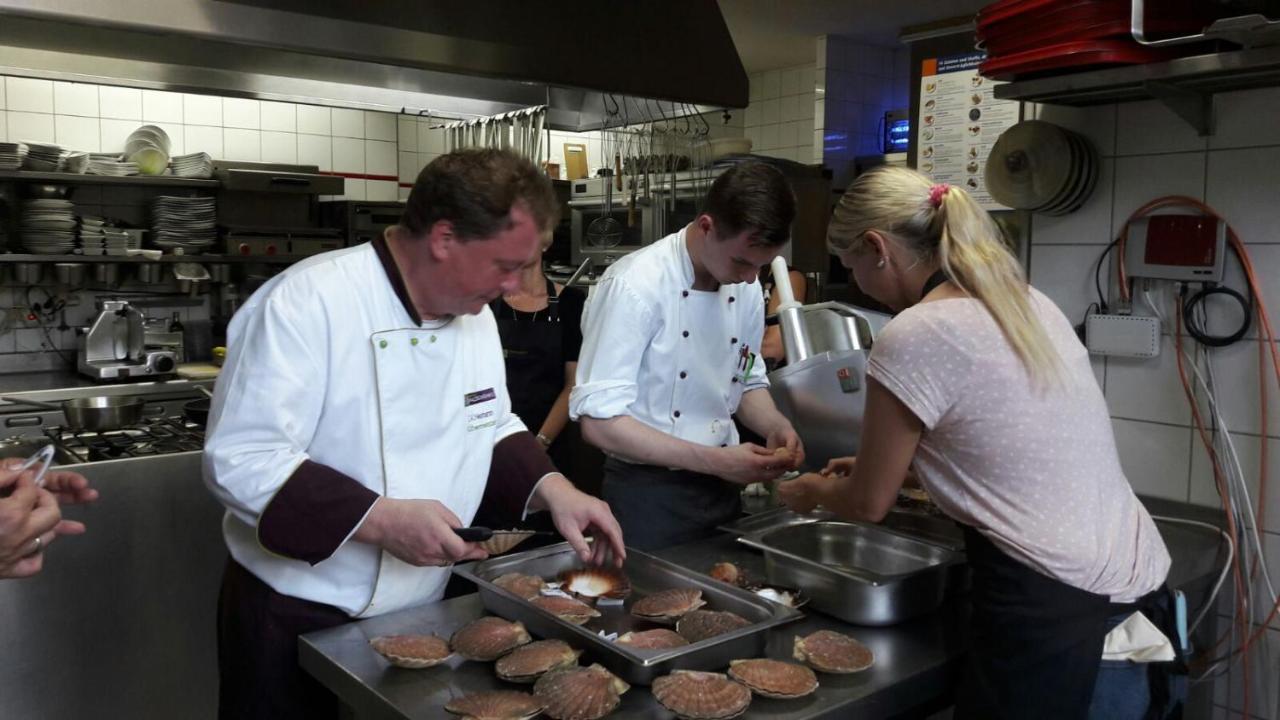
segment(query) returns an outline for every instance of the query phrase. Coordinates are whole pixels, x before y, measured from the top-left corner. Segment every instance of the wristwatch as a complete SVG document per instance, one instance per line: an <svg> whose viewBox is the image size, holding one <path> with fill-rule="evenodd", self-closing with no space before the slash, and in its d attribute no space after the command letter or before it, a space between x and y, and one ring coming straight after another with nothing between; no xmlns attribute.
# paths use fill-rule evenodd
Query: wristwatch
<svg viewBox="0 0 1280 720"><path fill-rule="evenodd" d="M536 438L539 442L544 448L548 448L552 444L552 440L548 438L542 433L537 433Z"/></svg>

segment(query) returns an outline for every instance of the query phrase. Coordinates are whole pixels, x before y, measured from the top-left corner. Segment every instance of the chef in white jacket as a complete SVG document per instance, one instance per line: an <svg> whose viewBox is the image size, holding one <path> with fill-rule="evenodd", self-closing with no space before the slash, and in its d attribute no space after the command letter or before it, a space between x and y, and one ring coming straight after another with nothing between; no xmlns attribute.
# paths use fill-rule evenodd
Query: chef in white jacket
<svg viewBox="0 0 1280 720"><path fill-rule="evenodd" d="M531 163L505 151L452 152L426 167L416 181L400 223L374 242L321 255L292 266L258 290L231 321L228 354L212 405L204 454L206 483L227 508L223 526L230 557L219 602L220 717L227 718L334 718L337 700L296 665L298 634L441 599L452 562L482 558L485 552L452 532L470 522L480 505L517 523L528 512L545 509L585 562L601 562L611 547L616 560L623 558L622 534L605 504L580 492L553 467L537 441L510 410L501 345L487 302L516 286L521 270L538 251L540 232L554 224L557 207L551 185ZM602 540L589 547L584 531Z"/></svg>
<svg viewBox="0 0 1280 720"><path fill-rule="evenodd" d="M789 239L796 199L780 170L760 162L748 162L725 171L712 183L702 213L680 231L623 258L608 269L589 298L583 317L584 340L570 401L570 417L581 422L584 437L607 453L602 491L633 548L648 550L701 539L740 512L740 492L744 484L771 479L801 463L804 450L790 422L778 411L769 394L760 352L765 313L757 275ZM768 448L739 441L733 415L767 441Z"/></svg>

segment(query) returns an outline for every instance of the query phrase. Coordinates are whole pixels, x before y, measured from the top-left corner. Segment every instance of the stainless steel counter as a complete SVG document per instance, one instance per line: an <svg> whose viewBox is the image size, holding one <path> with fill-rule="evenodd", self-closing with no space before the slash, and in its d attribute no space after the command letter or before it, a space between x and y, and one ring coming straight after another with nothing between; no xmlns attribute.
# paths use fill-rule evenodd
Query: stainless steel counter
<svg viewBox="0 0 1280 720"><path fill-rule="evenodd" d="M11 373L0 374L0 395L13 395L38 400L68 399L74 397L101 395L189 395L196 392L195 388L201 385L212 388L214 380L193 380L177 379L121 383L99 383L76 372L47 372Z"/></svg>
<svg viewBox="0 0 1280 720"><path fill-rule="evenodd" d="M745 717L793 720L854 717L872 719L933 710L949 704L961 654L966 646L967 605L963 597L949 599L937 613L888 628L855 627L812 611L803 620L770 631L766 655L789 659L794 636L824 628L850 633L873 648L877 663L864 673L848 676L819 675L821 686L813 696L793 701L754 699ZM444 704L451 698L471 692L513 687L494 678L492 664L451 661L448 665L426 670L407 670L390 667L368 647L368 639L383 634L428 632L444 636L485 613L477 595L468 595L432 605L410 609L303 636L300 641L301 665L338 695L361 720L413 720L442 717ZM1216 539L1206 531L1162 524L1161 528L1175 560L1171 583L1193 589L1191 604L1213 578L1215 563L1220 561ZM660 551L657 556L702 572L718 561L731 561L758 577L763 575L763 559L726 536ZM634 688L623 697L622 705L610 718L633 720L669 717L644 688ZM1213 634L1213 627L1204 627L1200 634Z"/></svg>

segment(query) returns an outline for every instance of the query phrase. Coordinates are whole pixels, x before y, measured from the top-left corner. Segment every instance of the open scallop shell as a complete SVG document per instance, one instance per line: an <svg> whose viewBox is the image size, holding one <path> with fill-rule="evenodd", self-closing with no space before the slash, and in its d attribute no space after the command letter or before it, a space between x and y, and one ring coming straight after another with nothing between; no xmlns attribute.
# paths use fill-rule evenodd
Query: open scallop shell
<svg viewBox="0 0 1280 720"><path fill-rule="evenodd" d="M463 716L463 720L528 720L542 713L543 703L528 693L509 690L501 690L470 694L450 701L445 707L445 711Z"/></svg>
<svg viewBox="0 0 1280 720"><path fill-rule="evenodd" d="M637 632L629 632L624 634L617 639L616 643L638 650L665 650L683 646L689 644L688 640L674 631L666 628L658 628Z"/></svg>
<svg viewBox="0 0 1280 720"><path fill-rule="evenodd" d="M532 683L541 675L552 670L576 664L581 651L575 650L566 643L559 640L540 640L517 648L498 660L495 666L495 674L500 678L511 682Z"/></svg>
<svg viewBox="0 0 1280 720"><path fill-rule="evenodd" d="M818 688L818 681L813 671L804 665L771 659L731 660L728 675L749 688L759 696L778 699L792 699L810 694Z"/></svg>
<svg viewBox="0 0 1280 720"><path fill-rule="evenodd" d="M511 530L494 531L489 540L478 543L479 546L491 555L500 555L509 551L535 534L534 532L515 529Z"/></svg>
<svg viewBox="0 0 1280 720"><path fill-rule="evenodd" d="M526 600L539 596L546 584L541 577L519 573L508 573L493 579L493 584L510 592Z"/></svg>
<svg viewBox="0 0 1280 720"><path fill-rule="evenodd" d="M558 596L539 596L528 601L533 605L555 615L561 619L576 625L582 625L595 617L600 617L601 613L591 606L573 598Z"/></svg>
<svg viewBox="0 0 1280 720"><path fill-rule="evenodd" d="M684 720L726 720L743 714L751 703L751 691L746 687L730 679L724 674L706 672L678 670L669 675L656 678L652 685L652 694L663 706Z"/></svg>
<svg viewBox="0 0 1280 720"><path fill-rule="evenodd" d="M620 696L628 690L630 686L601 666L597 664L585 667L554 670L545 674L536 681L534 688L535 697L545 705L544 712L554 720L598 720L613 711L620 702Z"/></svg>
<svg viewBox="0 0 1280 720"><path fill-rule="evenodd" d="M681 618L676 627L676 631L692 643L730 632L751 625L750 621L729 611L713 611L700 609L692 611Z"/></svg>
<svg viewBox="0 0 1280 720"><path fill-rule="evenodd" d="M562 590L582 597L620 599L629 595L631 590L630 583L626 576L616 569L601 567L570 570L561 573L559 577Z"/></svg>
<svg viewBox="0 0 1280 720"><path fill-rule="evenodd" d="M515 648L530 642L531 638L520 622L510 622L498 617L486 616L471 622L455 632L450 641L453 650L466 659L476 661L490 661L495 660Z"/></svg>
<svg viewBox="0 0 1280 720"><path fill-rule="evenodd" d="M793 656L818 671L835 674L846 674L859 672L870 667L874 661L873 651L853 638L830 630L821 630L804 637L795 637Z"/></svg>
<svg viewBox="0 0 1280 720"><path fill-rule="evenodd" d="M725 562L715 564L708 573L710 577L730 585L741 586L745 585L745 574L735 564Z"/></svg>
<svg viewBox="0 0 1280 720"><path fill-rule="evenodd" d="M394 635L375 637L370 641L370 645L393 665L411 669L421 669L435 666L448 660L453 654L447 641L434 635Z"/></svg>
<svg viewBox="0 0 1280 720"><path fill-rule="evenodd" d="M701 590L690 588L678 588L658 592L642 598L631 606L631 615L644 619L667 624L672 623L687 613L705 605Z"/></svg>

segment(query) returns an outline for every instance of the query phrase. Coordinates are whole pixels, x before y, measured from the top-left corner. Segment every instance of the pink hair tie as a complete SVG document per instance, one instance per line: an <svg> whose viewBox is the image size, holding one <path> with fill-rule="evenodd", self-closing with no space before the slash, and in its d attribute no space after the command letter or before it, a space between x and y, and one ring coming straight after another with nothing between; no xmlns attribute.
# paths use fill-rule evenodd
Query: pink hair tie
<svg viewBox="0 0 1280 720"><path fill-rule="evenodd" d="M942 183L931 186L929 194L930 203L934 209L940 208L942 203L943 198L952 187L948 184Z"/></svg>

